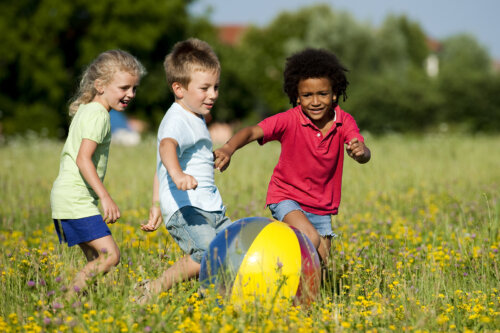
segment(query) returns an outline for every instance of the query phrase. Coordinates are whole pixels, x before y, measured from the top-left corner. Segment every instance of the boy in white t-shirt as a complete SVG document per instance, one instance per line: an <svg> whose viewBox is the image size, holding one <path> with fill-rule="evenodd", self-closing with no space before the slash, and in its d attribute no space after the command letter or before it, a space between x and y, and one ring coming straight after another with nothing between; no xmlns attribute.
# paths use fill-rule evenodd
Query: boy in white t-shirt
<svg viewBox="0 0 500 333"><path fill-rule="evenodd" d="M158 163L153 185L153 200L148 223L140 227L145 231L155 231L164 219L168 231L186 255L170 267L156 280L143 284L143 296L138 303L146 303L151 295L171 288L173 284L198 275L202 256L217 233L229 225L231 221L225 214L225 209L219 192L214 181L214 163L211 139L204 118L211 110L218 96L220 64L212 48L205 42L192 38L174 45L173 49L167 56L164 63L167 80L175 96L175 101L169 109L161 122L158 133Z"/></svg>

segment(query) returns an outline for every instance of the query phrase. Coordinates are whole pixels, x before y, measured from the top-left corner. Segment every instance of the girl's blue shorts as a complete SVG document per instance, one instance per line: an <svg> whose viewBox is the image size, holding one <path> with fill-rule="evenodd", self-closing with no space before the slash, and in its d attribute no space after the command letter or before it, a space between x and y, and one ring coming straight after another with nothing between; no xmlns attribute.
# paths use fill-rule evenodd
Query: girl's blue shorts
<svg viewBox="0 0 500 333"><path fill-rule="evenodd" d="M111 235L111 231L103 219L101 215L92 216L76 219L54 219L55 228L59 238L60 243L67 242L69 247L73 246L77 244L87 242L110 235Z"/></svg>

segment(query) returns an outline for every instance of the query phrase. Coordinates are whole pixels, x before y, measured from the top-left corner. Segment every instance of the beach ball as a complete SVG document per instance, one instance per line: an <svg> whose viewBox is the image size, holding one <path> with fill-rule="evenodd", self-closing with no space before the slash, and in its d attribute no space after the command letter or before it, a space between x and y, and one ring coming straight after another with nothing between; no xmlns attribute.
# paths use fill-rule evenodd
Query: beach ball
<svg viewBox="0 0 500 333"><path fill-rule="evenodd" d="M239 303L253 302L257 300L268 303L279 298L286 297L299 304L305 304L314 300L319 292L320 282L320 268L319 257L316 250L308 237L297 229L281 222L261 217L250 217L236 221L214 238L210 245L201 262L200 279L202 288L214 287L219 294L229 300L232 304Z"/></svg>

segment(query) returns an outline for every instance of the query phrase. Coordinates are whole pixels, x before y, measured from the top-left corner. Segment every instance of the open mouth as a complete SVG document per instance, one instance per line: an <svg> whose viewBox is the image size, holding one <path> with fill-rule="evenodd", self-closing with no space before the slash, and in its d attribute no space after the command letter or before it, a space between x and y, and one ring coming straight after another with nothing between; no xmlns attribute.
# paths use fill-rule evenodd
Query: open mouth
<svg viewBox="0 0 500 333"><path fill-rule="evenodd" d="M318 114L324 111L322 110L324 109L310 109L309 112L311 112L313 114Z"/></svg>

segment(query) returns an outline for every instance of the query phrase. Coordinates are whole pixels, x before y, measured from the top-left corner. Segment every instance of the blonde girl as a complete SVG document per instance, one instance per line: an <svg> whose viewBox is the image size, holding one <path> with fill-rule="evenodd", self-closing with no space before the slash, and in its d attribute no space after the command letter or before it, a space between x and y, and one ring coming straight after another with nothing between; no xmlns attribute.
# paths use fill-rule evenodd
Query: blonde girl
<svg viewBox="0 0 500 333"><path fill-rule="evenodd" d="M68 291L68 297L84 288L88 279L95 274L107 272L119 263L120 252L106 223L115 223L120 217L120 210L104 186L103 181L106 170L111 136L109 110L124 111L135 96L140 79L145 75L145 69L135 57L122 50L110 50L100 54L84 71L78 90L69 107L69 113L73 117L65 144L60 157L60 170L51 192L51 207L55 228L61 243L66 242L70 247L77 244L83 252L87 260L87 264L75 277ZM103 215L98 208L98 200L101 200Z"/></svg>

